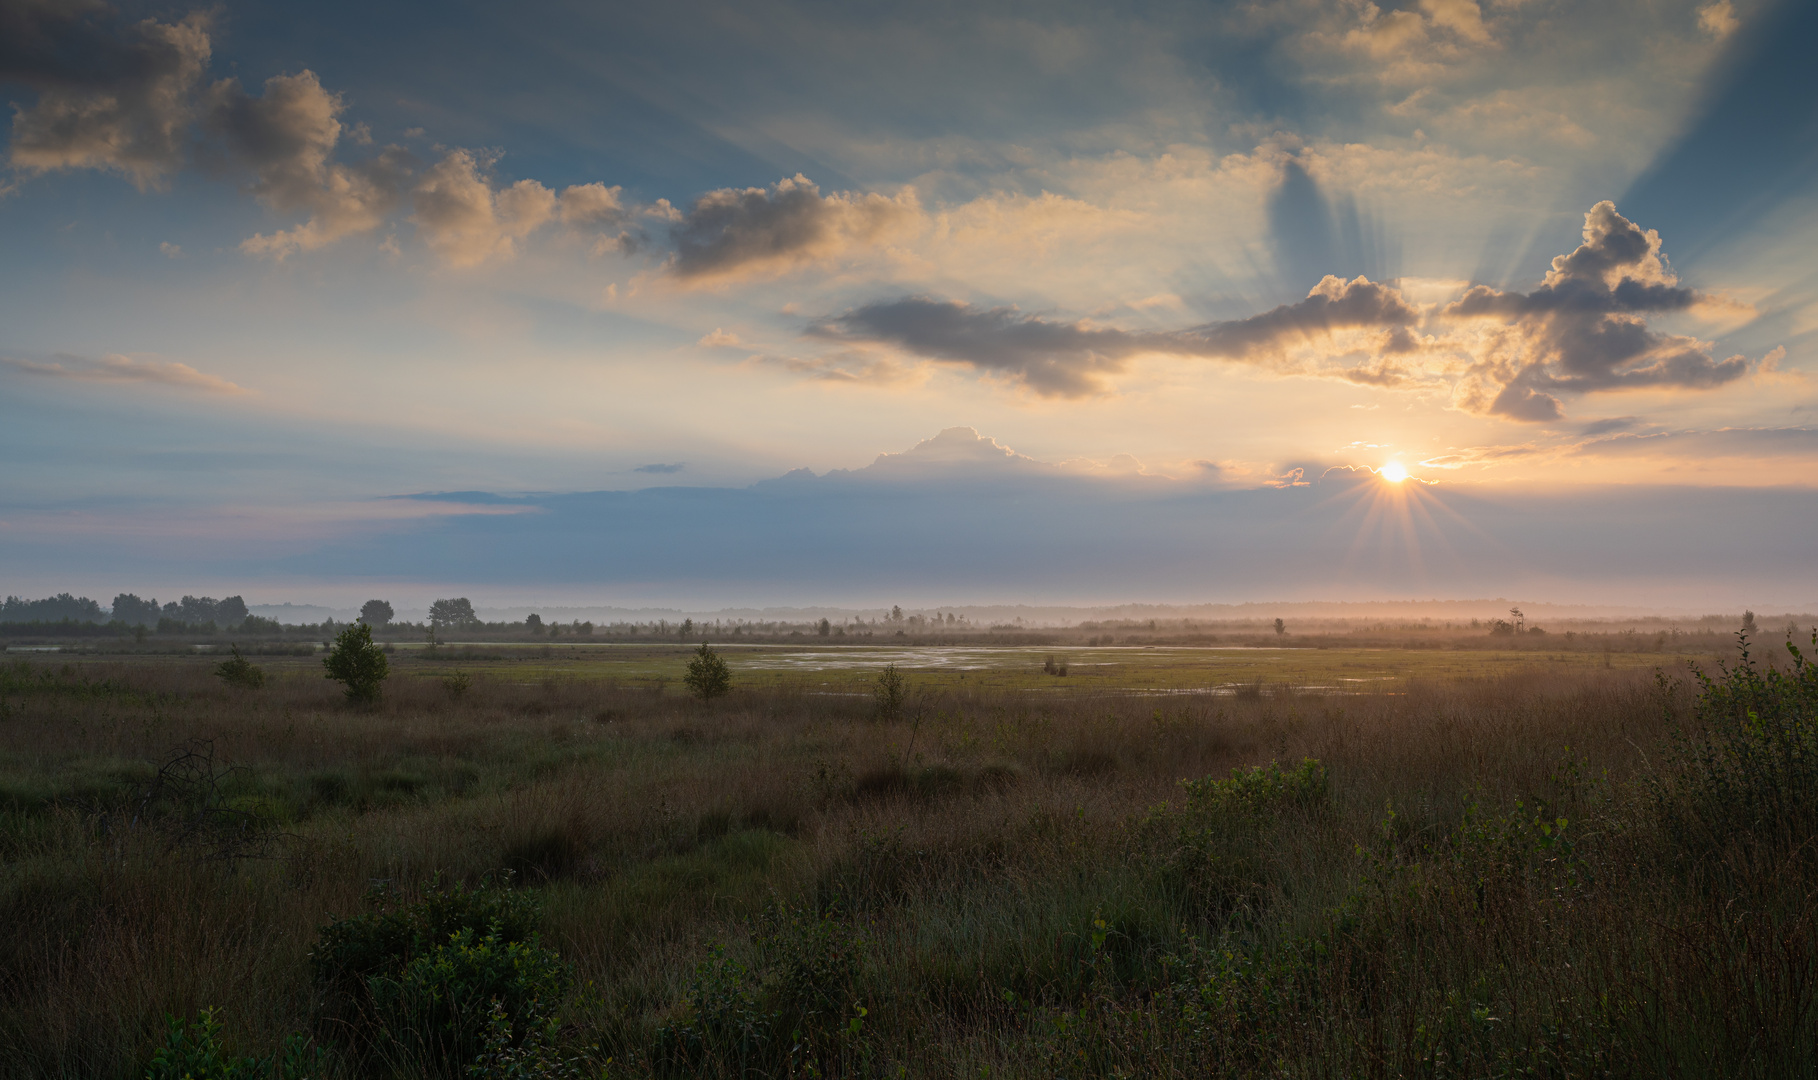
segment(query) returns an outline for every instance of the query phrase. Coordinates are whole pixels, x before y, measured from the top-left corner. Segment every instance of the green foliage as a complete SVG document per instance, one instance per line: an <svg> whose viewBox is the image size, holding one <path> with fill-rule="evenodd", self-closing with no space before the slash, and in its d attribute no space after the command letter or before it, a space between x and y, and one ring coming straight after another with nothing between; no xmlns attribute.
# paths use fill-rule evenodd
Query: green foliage
<svg viewBox="0 0 1818 1080"><path fill-rule="evenodd" d="M1790 640L1785 644L1791 660L1791 670L1764 669L1751 658L1746 630L1738 635L1740 658L1736 666L1720 665L1717 679L1694 671L1699 687L1691 732L1682 736L1675 748L1676 768L1656 780L1652 789L1667 832L1686 853L1700 853L1730 844L1796 846L1818 831L1818 664L1808 660Z"/></svg>
<svg viewBox="0 0 1818 1080"><path fill-rule="evenodd" d="M1324 767L1317 759L1308 758L1289 771L1284 772L1276 761L1268 765L1234 769L1228 779L1208 778L1180 782L1194 809L1253 815L1284 807L1312 810L1329 800L1329 786Z"/></svg>
<svg viewBox="0 0 1818 1080"><path fill-rule="evenodd" d="M712 650L704 640L689 662L683 681L688 690L703 701L707 701L730 692L732 683L730 671L722 658Z"/></svg>
<svg viewBox="0 0 1818 1080"><path fill-rule="evenodd" d="M489 1019L495 1006L521 1035L535 1031L566 994L572 978L557 954L541 945L535 929L541 911L529 895L494 888L467 890L458 886L431 893L413 905L391 907L382 891L370 895L375 910L324 926L310 958L324 1002L324 1032L342 1037L358 1055L433 1072L448 1072L458 1063L474 1060L494 1026Z"/></svg>
<svg viewBox="0 0 1818 1080"><path fill-rule="evenodd" d="M237 645L232 647L232 657L218 665L215 670L215 675L231 686L249 689L256 689L263 686L265 679L265 673L263 669L253 664L242 656Z"/></svg>
<svg viewBox="0 0 1818 1080"><path fill-rule="evenodd" d="M857 1000L858 969L864 942L854 928L834 911L775 906L756 922L753 938L755 967L731 956L724 945L712 945L708 957L696 966L685 995L683 1016L659 1028L652 1061L665 1075L700 1076L845 1075L865 1056L864 1025L868 1012Z"/></svg>
<svg viewBox="0 0 1818 1080"><path fill-rule="evenodd" d="M168 1015L165 1042L155 1053L145 1073L145 1080L320 1080L328 1075L328 1057L320 1047L312 1046L305 1035L292 1034L279 1053L265 1057L233 1055L221 1042L221 1025L214 1009L202 1009L192 1023Z"/></svg>
<svg viewBox="0 0 1818 1080"><path fill-rule="evenodd" d="M382 681L389 675L389 663L383 649L372 640L372 627L361 622L348 626L339 633L328 656L322 660L329 679L344 683L349 702L372 703L379 699Z"/></svg>
<svg viewBox="0 0 1818 1080"><path fill-rule="evenodd" d="M534 1016L515 1024L500 1002L494 1001L488 1017L483 1049L466 1069L467 1080L585 1080L609 1075L605 1067L591 1064L582 1055L562 1055L556 1045L560 1025L554 1017Z"/></svg>
<svg viewBox="0 0 1818 1080"><path fill-rule="evenodd" d="M907 697L907 681L894 664L889 664L880 672L873 686L874 707L877 717L882 720L900 719Z"/></svg>

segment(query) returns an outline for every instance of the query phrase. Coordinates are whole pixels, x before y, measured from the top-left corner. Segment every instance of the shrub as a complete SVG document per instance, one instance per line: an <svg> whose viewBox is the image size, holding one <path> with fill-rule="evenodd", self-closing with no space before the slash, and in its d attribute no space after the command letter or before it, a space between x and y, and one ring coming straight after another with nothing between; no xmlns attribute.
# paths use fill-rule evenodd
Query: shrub
<svg viewBox="0 0 1818 1080"><path fill-rule="evenodd" d="M882 670L874 684L873 691L876 715L883 720L893 720L900 717L907 697L907 682L895 665L891 663Z"/></svg>
<svg viewBox="0 0 1818 1080"><path fill-rule="evenodd" d="M863 938L834 911L775 906L757 921L753 938L758 966L754 967L728 956L724 945L714 945L687 985L683 1015L659 1028L652 1060L661 1074L686 1076L853 1075L864 1050L864 1009L855 998Z"/></svg>
<svg viewBox="0 0 1818 1080"><path fill-rule="evenodd" d="M219 1020L214 1009L202 1009L193 1023L168 1015L165 1042L155 1053L145 1073L146 1080L314 1080L328 1076L328 1063L322 1048L311 1046L305 1035L292 1034L279 1054L265 1057L233 1055L221 1044Z"/></svg>
<svg viewBox="0 0 1818 1080"><path fill-rule="evenodd" d="M360 703L372 703L378 700L382 683L389 673L388 659L383 650L372 640L372 627L363 623L356 623L348 626L339 633L328 656L323 661L329 679L345 684L347 700Z"/></svg>
<svg viewBox="0 0 1818 1080"><path fill-rule="evenodd" d="M603 1069L591 1067L584 1056L565 1056L555 1047L560 1024L552 1017L536 1017L515 1025L499 1002L493 1001L483 1048L466 1070L468 1080L584 1080L589 1077L603 1078L609 1074Z"/></svg>
<svg viewBox="0 0 1818 1080"><path fill-rule="evenodd" d="M264 685L265 675L263 669L246 660L236 645L232 647L232 657L218 665L215 670L215 675L229 685L249 689L255 689Z"/></svg>
<svg viewBox="0 0 1818 1080"><path fill-rule="evenodd" d="M386 909L386 893L369 894L375 910L324 926L310 959L324 1003L324 1033L339 1035L357 1055L376 1058L394 1068L444 1075L475 1058L498 1027L491 1019L495 1006L521 1038L539 1030L569 988L571 976L557 954L541 945L534 928L541 912L528 895L492 888L468 890L457 887L435 891L414 904Z"/></svg>
<svg viewBox="0 0 1818 1080"><path fill-rule="evenodd" d="M688 690L704 702L727 693L731 690L731 674L725 662L703 641L693 658L689 661L683 681Z"/></svg>
<svg viewBox="0 0 1818 1080"><path fill-rule="evenodd" d="M1277 807L1314 808L1327 800L1329 787L1324 767L1318 760L1309 758L1285 773L1277 762L1268 765L1234 769L1228 779L1208 778L1181 782L1195 808L1254 815Z"/></svg>
<svg viewBox="0 0 1818 1080"><path fill-rule="evenodd" d="M1738 632L1740 659L1736 666L1720 665L1717 679L1696 671L1700 686L1691 733L1681 736L1676 747L1676 768L1652 785L1656 803L1668 832L1683 848L1702 852L1731 843L1797 844L1818 828L1818 663L1810 662L1790 640L1785 644L1793 662L1791 671L1763 670L1750 657L1747 633Z"/></svg>

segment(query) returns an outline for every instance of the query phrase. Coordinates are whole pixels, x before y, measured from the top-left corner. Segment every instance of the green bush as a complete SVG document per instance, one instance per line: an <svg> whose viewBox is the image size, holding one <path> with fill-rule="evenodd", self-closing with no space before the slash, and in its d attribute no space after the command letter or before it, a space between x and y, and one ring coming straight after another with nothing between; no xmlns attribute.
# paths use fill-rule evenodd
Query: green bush
<svg viewBox="0 0 1818 1080"><path fill-rule="evenodd" d="M731 674L723 659L711 650L707 642L703 641L693 658L689 661L683 682L690 692L704 701L726 694L731 690Z"/></svg>
<svg viewBox="0 0 1818 1080"><path fill-rule="evenodd" d="M605 1066L591 1065L583 1055L562 1055L556 1045L559 1025L553 1017L537 1017L515 1025L499 1002L494 1001L489 1015L483 1048L466 1070L467 1080L585 1080L590 1077L604 1078L609 1075Z"/></svg>
<svg viewBox="0 0 1818 1080"><path fill-rule="evenodd" d="M685 995L683 1016L660 1027L652 1056L660 1073L675 1076L853 1075L865 1055L864 1020L868 1011L856 1000L859 962L864 942L853 926L834 911L775 907L757 921L753 938L755 967L729 956L723 945L715 945L695 970Z"/></svg>
<svg viewBox="0 0 1818 1080"><path fill-rule="evenodd" d="M1285 773L1277 762L1268 765L1234 769L1228 779L1208 778L1181 782L1194 809L1253 815L1280 808L1313 809L1329 799L1329 786L1324 767L1318 760L1309 758Z"/></svg>
<svg viewBox="0 0 1818 1080"><path fill-rule="evenodd" d="M241 655L237 645L233 645L231 658L218 665L215 670L215 675L229 685L249 689L256 689L263 686L265 679L264 670L248 661Z"/></svg>
<svg viewBox="0 0 1818 1080"><path fill-rule="evenodd" d="M1695 855L1738 842L1747 846L1796 847L1818 830L1818 668L1790 640L1785 644L1792 662L1790 670L1764 669L1751 659L1746 633L1738 633L1740 660L1734 667L1720 665L1717 679L1695 671L1700 691L1693 710L1694 724L1677 742L1675 767L1651 786L1665 827L1682 853Z"/></svg>
<svg viewBox="0 0 1818 1080"><path fill-rule="evenodd" d="M535 1031L567 993L572 977L558 956L541 945L534 928L540 913L535 901L525 894L493 888L468 890L457 887L435 891L410 906L389 906L383 891L371 895L376 910L333 922L323 929L310 958L323 999L324 1034L338 1035L357 1056L429 1074L449 1075L480 1053L493 1026L489 1018L495 1004L521 1037Z"/></svg>
<svg viewBox="0 0 1818 1080"><path fill-rule="evenodd" d="M360 703L372 703L378 700L382 683L389 673L388 659L381 647L373 642L371 626L356 622L340 632L323 663L328 672L327 678L345 684L348 701Z"/></svg>
<svg viewBox="0 0 1818 1080"><path fill-rule="evenodd" d="M214 1009L202 1009L193 1023L169 1016L164 1044L156 1051L145 1073L146 1080L317 1080L328 1075L328 1058L319 1047L311 1046L306 1036L299 1034L289 1036L281 1053L264 1057L233 1055L222 1045L219 1020Z"/></svg>

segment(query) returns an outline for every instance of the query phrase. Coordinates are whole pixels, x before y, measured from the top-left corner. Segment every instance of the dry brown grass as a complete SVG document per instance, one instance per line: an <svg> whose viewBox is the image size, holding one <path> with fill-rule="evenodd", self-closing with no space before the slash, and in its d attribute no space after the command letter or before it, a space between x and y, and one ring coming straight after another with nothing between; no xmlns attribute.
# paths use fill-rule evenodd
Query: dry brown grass
<svg viewBox="0 0 1818 1080"><path fill-rule="evenodd" d="M690 977L713 942L765 964L759 917L775 904L836 911L867 943L851 992L867 1006L863 1055L838 1058L842 1070L1010 1076L1124 1070L1134 1074L1512 1075L1525 1061L1546 1075L1641 1074L1618 1059L1653 1038L1659 1067L1696 1075L1687 1062L1781 1061L1760 1048L1814 1018L1810 846L1743 874L1763 890L1741 919L1723 897L1681 897L1653 867L1647 841L1616 826L1637 811L1630 781L1658 762L1669 710L1650 678L1630 673L1528 674L1355 697L1266 693L1230 698L1087 693L917 695L898 722L874 721L868 701L789 688L737 692L709 707L656 691L565 680L519 685L481 675L457 699L439 681L394 679L377 708L349 708L319 675L282 671L257 692L223 688L203 663L100 662L15 672L4 690L0 898L0 1071L19 1076L129 1076L142 1068L166 1015L221 1005L233 1042L264 1048L309 1025L315 1004L305 955L317 928L381 880L408 894L440 877L476 883L506 870L545 898L545 939L573 964L585 991L567 1006L571 1033L640 1073L662 1023L686 1021ZM1331 806L1313 817L1287 815L1220 857L1242 880L1170 871L1182 780L1311 757L1326 765ZM200 863L131 820L132 797L160 760L201 740L237 769L222 790L286 834L274 859ZM1565 897L1540 871L1506 872L1439 860L1470 812L1507 815L1536 799L1586 825L1587 885ZM1206 1006L1204 1030L1183 1031L1178 1007L1193 941L1263 957L1294 957L1294 990L1252 1015ZM1081 944L1106 919L1115 963ZM1567 747L1591 785L1581 790L1560 780Z"/></svg>

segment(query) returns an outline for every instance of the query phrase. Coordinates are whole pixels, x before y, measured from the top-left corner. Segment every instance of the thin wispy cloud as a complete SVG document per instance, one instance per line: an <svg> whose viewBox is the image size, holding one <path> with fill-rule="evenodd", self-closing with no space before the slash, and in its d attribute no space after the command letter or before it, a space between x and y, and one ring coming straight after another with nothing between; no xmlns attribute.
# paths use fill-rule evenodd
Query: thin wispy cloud
<svg viewBox="0 0 1818 1080"><path fill-rule="evenodd" d="M0 356L0 367L38 378L81 383L114 384L153 384L212 394L245 395L253 392L228 380L202 372L185 363L139 359L121 355L108 355L98 358L85 358L59 354L54 360L47 362Z"/></svg>

